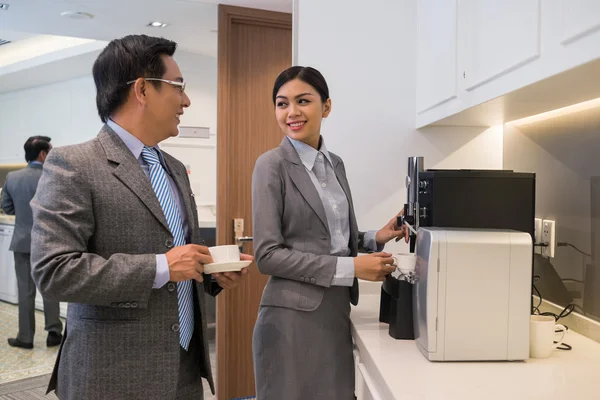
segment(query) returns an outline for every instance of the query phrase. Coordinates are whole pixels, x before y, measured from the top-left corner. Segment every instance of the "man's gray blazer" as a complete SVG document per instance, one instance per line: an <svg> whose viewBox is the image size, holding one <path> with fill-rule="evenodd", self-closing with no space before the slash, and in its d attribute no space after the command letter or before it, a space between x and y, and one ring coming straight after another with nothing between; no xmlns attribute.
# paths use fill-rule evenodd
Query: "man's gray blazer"
<svg viewBox="0 0 600 400"><path fill-rule="evenodd" d="M33 220L30 202L35 194L38 183L42 174L42 164L29 163L26 168L8 173L2 192L2 208L7 215L15 215L15 225L14 232L9 249L14 252L26 253L30 253L31 249L31 233Z"/></svg>
<svg viewBox="0 0 600 400"><path fill-rule="evenodd" d="M175 398L180 366L179 323L176 285L170 282L160 289L152 289L156 268L156 254L162 254L174 247L173 240L155 192L138 162L120 138L106 124L96 138L86 143L53 149L46 160L38 191L32 202L34 220L32 262L33 276L40 291L45 298L69 303L65 337L58 356L49 391L55 388L59 398L76 400L107 399L149 400ZM182 163L163 152L165 162L180 192L188 218L192 243L200 243L197 212L186 171ZM205 277L204 284L195 284L202 318L201 328L204 339L204 359L198 361L198 367L214 392L207 344L204 293L216 290L209 277Z"/></svg>
<svg viewBox="0 0 600 400"><path fill-rule="evenodd" d="M254 248L257 266L262 273L271 275L263 293L261 305L283 307L305 311L315 310L321 303L325 288L330 286L336 269L337 257L330 255L331 240L325 212L321 199L295 149L288 139L284 138L280 146L261 155L254 166L252 192ZM351 194L343 163L340 157L330 152L336 176L347 197L349 205L350 231L349 247L351 251L350 256L356 256L359 249L363 248L364 233L358 231ZM358 284L355 277L353 286L350 288L351 302L356 305L358 301Z"/></svg>

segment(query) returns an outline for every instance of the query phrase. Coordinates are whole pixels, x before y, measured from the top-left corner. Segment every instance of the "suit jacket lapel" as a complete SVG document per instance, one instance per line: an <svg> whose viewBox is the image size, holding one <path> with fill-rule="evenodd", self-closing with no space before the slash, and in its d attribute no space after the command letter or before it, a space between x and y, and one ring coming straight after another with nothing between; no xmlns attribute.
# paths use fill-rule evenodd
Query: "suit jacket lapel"
<svg viewBox="0 0 600 400"><path fill-rule="evenodd" d="M98 138L104 150L108 160L117 164L113 172L116 177L136 195L166 229L170 231L165 217L157 197L148 178L144 173L138 161L119 137L109 127L105 125L100 132Z"/></svg>
<svg viewBox="0 0 600 400"><path fill-rule="evenodd" d="M297 153L286 136L283 140L280 147L287 162L286 164L287 170L289 175L301 194L317 215L326 228L328 229L328 225L325 211L321 199Z"/></svg>

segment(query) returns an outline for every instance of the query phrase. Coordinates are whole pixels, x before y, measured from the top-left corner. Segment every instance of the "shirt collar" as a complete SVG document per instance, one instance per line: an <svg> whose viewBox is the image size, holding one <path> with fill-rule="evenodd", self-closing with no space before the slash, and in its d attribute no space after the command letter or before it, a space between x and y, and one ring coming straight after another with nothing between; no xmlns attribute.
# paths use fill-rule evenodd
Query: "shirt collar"
<svg viewBox="0 0 600 400"><path fill-rule="evenodd" d="M317 156L319 152L323 153L325 157L333 167L333 163L330 155L326 147L325 142L321 135L320 142L320 146L319 150L318 150L307 144L301 141L295 140L287 136L293 146L297 152L300 159L303 164L308 170L312 170Z"/></svg>
<svg viewBox="0 0 600 400"><path fill-rule="evenodd" d="M110 119L106 123L119 137L123 141L127 147L137 160L141 159L141 155L142 151L145 146L139 139L130 133L115 122ZM157 151L160 161L164 168L168 168L165 163L161 152L158 146L152 147Z"/></svg>

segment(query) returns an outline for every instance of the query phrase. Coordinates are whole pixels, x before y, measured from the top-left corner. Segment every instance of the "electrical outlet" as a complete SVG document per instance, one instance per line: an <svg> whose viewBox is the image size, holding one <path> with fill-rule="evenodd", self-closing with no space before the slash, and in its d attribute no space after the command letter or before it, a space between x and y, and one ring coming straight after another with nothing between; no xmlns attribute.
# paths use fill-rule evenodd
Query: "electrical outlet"
<svg viewBox="0 0 600 400"><path fill-rule="evenodd" d="M556 235L555 228L555 221L551 220L542 220L542 242L547 244L547 247L542 247L542 254L548 257L554 257L555 249L555 239Z"/></svg>
<svg viewBox="0 0 600 400"><path fill-rule="evenodd" d="M534 227L534 244L538 244L542 243L542 219L540 218L535 218ZM535 246L534 251L537 254L542 254L542 247L540 246Z"/></svg>

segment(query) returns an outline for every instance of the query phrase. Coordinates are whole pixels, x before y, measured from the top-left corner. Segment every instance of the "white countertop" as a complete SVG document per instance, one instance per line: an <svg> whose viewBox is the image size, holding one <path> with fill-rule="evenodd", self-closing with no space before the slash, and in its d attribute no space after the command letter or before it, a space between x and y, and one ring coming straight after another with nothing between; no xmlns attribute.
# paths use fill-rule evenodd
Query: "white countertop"
<svg viewBox="0 0 600 400"><path fill-rule="evenodd" d="M0 224L9 225L14 225L15 223L15 218L16 217L3 214L0 214Z"/></svg>
<svg viewBox="0 0 600 400"><path fill-rule="evenodd" d="M360 353L360 360L369 372L383 398L387 400L518 400L522 399L533 400L593 400L600 400L600 344L570 330L564 341L574 348L570 351L556 350L549 359L531 359L524 362L430 362L418 350L414 341L396 340L388 336L388 325L378 322L380 294L373 290L361 290L359 305L352 308L351 316L353 337Z"/></svg>

